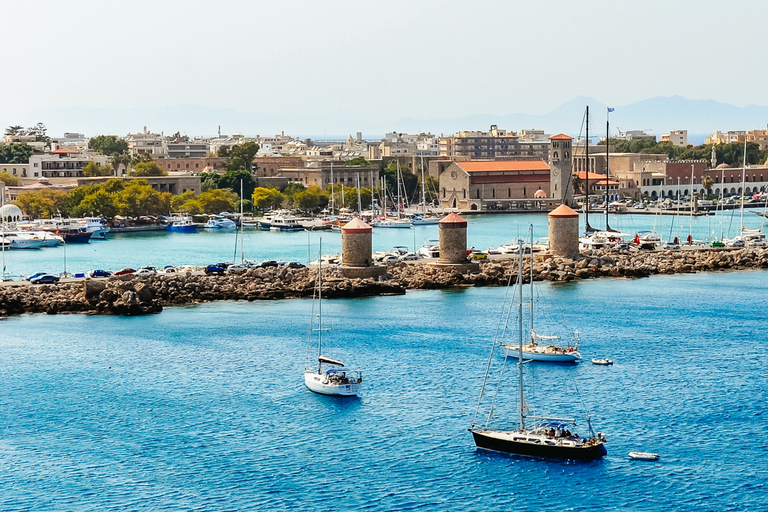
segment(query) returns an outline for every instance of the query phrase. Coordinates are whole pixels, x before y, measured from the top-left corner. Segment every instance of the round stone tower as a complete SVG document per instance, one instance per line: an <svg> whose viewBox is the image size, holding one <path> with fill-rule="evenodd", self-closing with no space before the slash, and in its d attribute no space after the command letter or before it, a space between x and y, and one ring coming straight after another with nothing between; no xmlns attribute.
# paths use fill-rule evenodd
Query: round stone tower
<svg viewBox="0 0 768 512"><path fill-rule="evenodd" d="M549 250L552 255L573 259L577 257L579 253L579 217L578 213L566 205L562 204L548 214L549 236Z"/></svg>
<svg viewBox="0 0 768 512"><path fill-rule="evenodd" d="M438 264L460 264L467 263L467 221L453 211L443 218L438 224L439 230L439 237L440 255Z"/></svg>
<svg viewBox="0 0 768 512"><path fill-rule="evenodd" d="M358 218L354 218L341 228L342 242L342 265L348 267L368 267L372 265L372 227Z"/></svg>

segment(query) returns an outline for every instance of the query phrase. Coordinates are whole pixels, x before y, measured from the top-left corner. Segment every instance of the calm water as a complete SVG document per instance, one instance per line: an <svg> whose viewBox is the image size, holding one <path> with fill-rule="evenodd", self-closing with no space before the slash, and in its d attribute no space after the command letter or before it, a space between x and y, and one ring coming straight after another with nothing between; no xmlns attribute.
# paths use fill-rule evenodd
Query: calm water
<svg viewBox="0 0 768 512"><path fill-rule="evenodd" d="M529 366L529 402L546 412L583 418L585 408L592 412L596 429L606 433L609 453L604 460L586 463L525 459L475 450L469 431L483 372L506 292L504 288L408 292L405 296L325 301L324 309L332 355L365 370L364 395L356 399L333 399L308 392L302 378L311 303L307 300L216 304L166 309L159 315L137 318L30 315L0 321L0 510L422 510L626 510L649 511L692 510L767 510L766 480L768 359L764 305L768 289L768 270L540 285L543 302L558 305L539 321L563 322L582 331L584 359L609 356L615 366ZM650 450L662 454L657 463L629 461L627 451ZM497 421L514 417L514 402L498 404Z"/></svg>
<svg viewBox="0 0 768 512"><path fill-rule="evenodd" d="M8 275L16 276L30 274L41 271L53 273L68 272L83 272L96 268L115 270L125 267L180 265L188 264L201 265L223 261L240 261L241 255L248 259L259 261L266 259L306 262L317 258L319 235L323 235L323 253L339 253L341 248L341 234L332 232L301 232L283 233L247 229L243 237L236 238L235 232L224 233L202 230L195 234L157 232L108 235L108 240L36 250L20 250L6 251L4 255ZM685 239L690 232L695 239L708 240L719 238L721 231L725 237L738 235L741 222L738 210L730 210L713 216L695 217L656 216L644 214L609 215L610 226L630 234L646 229L654 229L666 239L678 238ZM546 237L548 233L546 214L525 214L521 215L502 215L468 216L468 245L483 250L521 237L528 238L528 225L533 225L535 238ZM416 250L427 242L438 238L438 227L434 225L407 229L373 229L373 250L386 251L397 245ZM744 212L744 225L750 228L761 228L764 218L749 212ZM605 226L605 215L590 214L590 224L598 230Z"/></svg>

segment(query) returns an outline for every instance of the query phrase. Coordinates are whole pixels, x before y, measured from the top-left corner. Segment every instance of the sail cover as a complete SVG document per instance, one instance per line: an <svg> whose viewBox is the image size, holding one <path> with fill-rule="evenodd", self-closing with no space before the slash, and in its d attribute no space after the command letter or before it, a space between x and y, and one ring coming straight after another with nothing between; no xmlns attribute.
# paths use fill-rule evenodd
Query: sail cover
<svg viewBox="0 0 768 512"><path fill-rule="evenodd" d="M337 360L332 359L322 355L320 355L318 359L320 363L325 363L340 366L344 366L344 363Z"/></svg>

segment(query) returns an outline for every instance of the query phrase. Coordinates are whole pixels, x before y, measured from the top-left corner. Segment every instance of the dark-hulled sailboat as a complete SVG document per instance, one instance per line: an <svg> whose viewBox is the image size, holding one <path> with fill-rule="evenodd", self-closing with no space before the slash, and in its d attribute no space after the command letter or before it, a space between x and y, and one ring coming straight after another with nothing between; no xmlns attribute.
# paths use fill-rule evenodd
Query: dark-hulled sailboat
<svg viewBox="0 0 768 512"><path fill-rule="evenodd" d="M475 423L485 390L490 368L493 362L493 352L498 344L495 340L486 372L475 418L470 428L477 448L513 454L549 458L584 460L593 460L602 458L607 452L604 445L606 441L602 434L593 432L589 416L587 418L590 434L589 438L582 437L571 430L575 425L575 419L528 415L528 409L524 395L523 368L523 324L522 320L523 296L523 240L519 242L518 295L518 336L519 350L517 351L519 424L517 429L501 430L488 428L493 415L493 405L484 426L480 426ZM528 425L525 420L530 420Z"/></svg>

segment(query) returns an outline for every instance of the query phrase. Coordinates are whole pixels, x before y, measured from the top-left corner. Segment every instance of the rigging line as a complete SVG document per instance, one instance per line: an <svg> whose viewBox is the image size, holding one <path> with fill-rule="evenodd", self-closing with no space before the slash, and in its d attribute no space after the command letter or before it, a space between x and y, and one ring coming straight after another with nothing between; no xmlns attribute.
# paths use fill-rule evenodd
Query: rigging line
<svg viewBox="0 0 768 512"><path fill-rule="evenodd" d="M510 295L514 290L512 284L512 280L514 273L510 267L510 274L504 296L503 306L497 323L496 330L487 365L475 414L473 418L472 425L474 427L485 390L488 377L492 364L496 346L506 333L509 321L509 317L512 311ZM506 362L506 353L505 360Z"/></svg>

